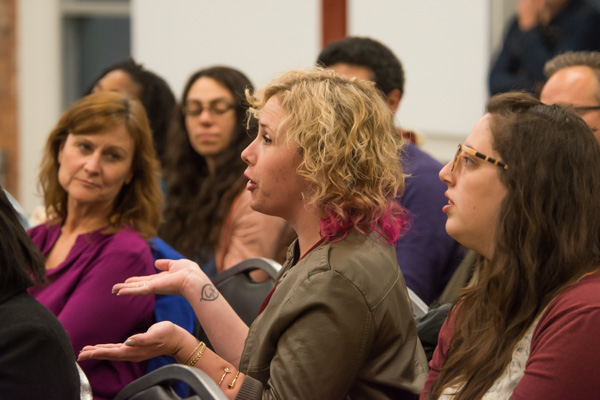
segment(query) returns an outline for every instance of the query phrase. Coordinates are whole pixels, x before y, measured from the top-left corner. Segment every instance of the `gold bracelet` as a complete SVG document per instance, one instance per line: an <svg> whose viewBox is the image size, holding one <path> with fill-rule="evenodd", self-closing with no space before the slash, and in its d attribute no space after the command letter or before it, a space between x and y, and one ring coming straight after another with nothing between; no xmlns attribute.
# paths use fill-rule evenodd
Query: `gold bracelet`
<svg viewBox="0 0 600 400"><path fill-rule="evenodd" d="M218 384L219 388L224 379L227 374L231 372L228 367L225 367L224 369L224 373L221 378Z"/></svg>
<svg viewBox="0 0 600 400"><path fill-rule="evenodd" d="M195 357L190 363L189 365L193 367L198 361L202 356L206 348L206 346L204 342L200 342L201 345L197 355Z"/></svg>
<svg viewBox="0 0 600 400"><path fill-rule="evenodd" d="M240 373L240 371L238 370L235 375L233 380L232 381L228 386L229 389L233 389L235 385L237 379Z"/></svg>
<svg viewBox="0 0 600 400"><path fill-rule="evenodd" d="M198 349L199 348L200 348L202 344L201 340L200 342L199 340L196 346L190 354L182 364L187 364L188 362L193 356Z"/></svg>

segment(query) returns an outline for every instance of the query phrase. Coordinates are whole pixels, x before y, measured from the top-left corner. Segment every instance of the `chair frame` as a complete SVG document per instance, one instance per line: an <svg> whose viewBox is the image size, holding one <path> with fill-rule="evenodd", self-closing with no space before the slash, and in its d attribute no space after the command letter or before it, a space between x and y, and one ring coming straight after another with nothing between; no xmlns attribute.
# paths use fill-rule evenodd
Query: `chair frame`
<svg viewBox="0 0 600 400"><path fill-rule="evenodd" d="M264 270L274 282L277 278L277 276L282 267L279 263L271 259L262 257L253 257L245 260L226 270L221 272L214 277L212 281L215 286L226 279L243 271L250 270Z"/></svg>
<svg viewBox="0 0 600 400"><path fill-rule="evenodd" d="M115 400L126 400L133 399L155 400L182 399L173 392L168 393L174 382L183 382L189 386L190 390L191 399L214 400L227 400L226 396L212 379L200 369L179 364L168 364L149 373L141 377L130 383L121 390L115 398Z"/></svg>

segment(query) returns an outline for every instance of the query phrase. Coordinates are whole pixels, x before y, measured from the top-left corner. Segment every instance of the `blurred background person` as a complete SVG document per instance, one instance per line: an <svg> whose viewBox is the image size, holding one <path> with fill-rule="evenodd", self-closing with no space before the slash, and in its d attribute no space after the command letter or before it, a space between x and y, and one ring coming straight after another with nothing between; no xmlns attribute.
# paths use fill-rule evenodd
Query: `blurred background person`
<svg viewBox="0 0 600 400"><path fill-rule="evenodd" d="M175 97L166 81L155 73L144 68L142 64L138 64L132 58L110 66L104 70L88 90L86 94L102 91L113 91L122 92L133 98L140 100L146 111L153 137L156 154L162 166L164 160L168 138L177 110Z"/></svg>
<svg viewBox="0 0 600 400"><path fill-rule="evenodd" d="M406 139L401 160L406 177L404 194L397 200L408 211L409 225L408 231L398 238L396 246L397 259L407 285L413 291L428 305L439 297L464 256L464 248L447 234L444 227L446 219L441 208L446 202L444 195L446 187L438 178L438 174L443 165L419 148L416 144L417 135L413 132L398 128L398 134ZM377 41L366 37L349 37L331 43L318 55L317 64L331 69L343 75L373 81L381 92L391 112L390 118L397 112L404 93L404 70L400 61L389 48Z"/></svg>
<svg viewBox="0 0 600 400"><path fill-rule="evenodd" d="M525 90L538 95L545 80L543 69L546 62L556 55L569 50L600 50L600 14L596 7L583 0L519 0L516 15L511 22L500 51L490 70L489 79L489 90L492 95L513 90Z"/></svg>
<svg viewBox="0 0 600 400"><path fill-rule="evenodd" d="M112 285L129 276L154 273L153 259L146 239L155 236L159 221L162 196L158 184L158 164L152 143L152 135L144 109L141 103L121 93L106 92L92 94L79 100L64 113L47 139L39 180L49 221L29 230L29 235L43 254L48 284L29 288L30 293L56 315L67 331L75 354L91 341L123 340L133 333L146 330L153 322L154 297L138 298L117 297L111 294ZM129 362L85 361L80 364L91 384L95 399L112 399L121 388L144 373L143 365Z"/></svg>
<svg viewBox="0 0 600 400"><path fill-rule="evenodd" d="M548 79L541 92L540 99L545 104L556 104L568 107L575 112L585 121L595 134L600 143L600 52L567 52L553 58L546 63L544 71Z"/></svg>

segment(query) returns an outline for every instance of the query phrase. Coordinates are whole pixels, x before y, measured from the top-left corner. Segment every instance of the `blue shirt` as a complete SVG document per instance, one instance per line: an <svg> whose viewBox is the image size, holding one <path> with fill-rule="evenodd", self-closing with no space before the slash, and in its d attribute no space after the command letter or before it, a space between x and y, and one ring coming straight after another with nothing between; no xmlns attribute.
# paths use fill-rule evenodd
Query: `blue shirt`
<svg viewBox="0 0 600 400"><path fill-rule="evenodd" d="M444 194L447 188L438 175L443 165L413 144L407 144L404 148L403 163L404 173L411 175L406 178L404 195L397 200L407 210L409 219L409 229L399 239L396 245L397 260L408 287L416 293L425 303L429 304L439 297L464 256L465 249L448 235L445 228L447 217L442 211L442 207L448 203Z"/></svg>

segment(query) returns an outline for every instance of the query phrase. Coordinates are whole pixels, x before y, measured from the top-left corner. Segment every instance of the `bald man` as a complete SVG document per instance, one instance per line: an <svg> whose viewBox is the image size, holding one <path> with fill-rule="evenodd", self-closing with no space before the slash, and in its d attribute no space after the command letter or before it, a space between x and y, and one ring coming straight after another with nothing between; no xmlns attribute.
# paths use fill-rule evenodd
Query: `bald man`
<svg viewBox="0 0 600 400"><path fill-rule="evenodd" d="M548 79L541 92L540 99L544 104L556 104L573 107L574 111L578 113L592 129L600 143L600 52L567 52L555 57L546 63L544 71Z"/></svg>

